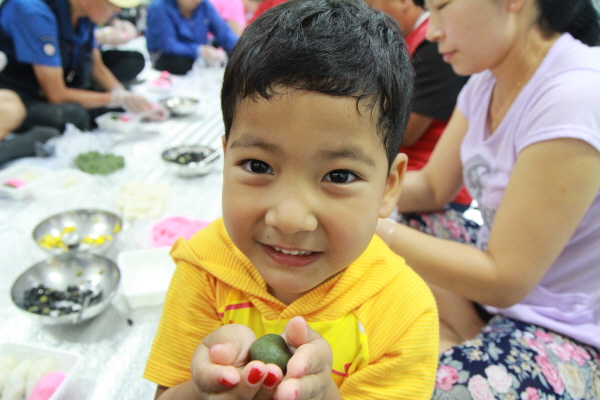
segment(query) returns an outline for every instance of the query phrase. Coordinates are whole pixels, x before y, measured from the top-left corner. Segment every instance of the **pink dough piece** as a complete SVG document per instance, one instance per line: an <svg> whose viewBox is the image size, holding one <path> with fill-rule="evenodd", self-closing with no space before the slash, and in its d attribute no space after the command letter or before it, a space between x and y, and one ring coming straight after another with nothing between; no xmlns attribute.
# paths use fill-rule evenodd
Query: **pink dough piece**
<svg viewBox="0 0 600 400"><path fill-rule="evenodd" d="M191 238L196 232L209 225L209 222L201 220L190 220L184 217L178 216L164 219L155 224L152 230L152 246L155 247L171 246L179 236L187 239Z"/></svg>
<svg viewBox="0 0 600 400"><path fill-rule="evenodd" d="M14 188L19 188L25 185L25 182L22 180L18 178L11 178L4 183L4 185L13 187Z"/></svg>
<svg viewBox="0 0 600 400"><path fill-rule="evenodd" d="M65 373L56 371L58 372L52 372L42 377L36 384L28 400L47 400L51 398L51 397L66 377Z"/></svg>

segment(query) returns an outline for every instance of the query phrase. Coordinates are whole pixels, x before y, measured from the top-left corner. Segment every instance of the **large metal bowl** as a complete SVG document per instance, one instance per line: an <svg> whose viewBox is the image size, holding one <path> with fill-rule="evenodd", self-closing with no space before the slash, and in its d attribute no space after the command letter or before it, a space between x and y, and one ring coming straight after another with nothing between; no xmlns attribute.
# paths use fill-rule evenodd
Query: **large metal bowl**
<svg viewBox="0 0 600 400"><path fill-rule="evenodd" d="M107 211L95 209L78 209L60 213L46 218L35 227L32 234L35 242L45 251L54 255L77 251L90 251L94 253L101 253L107 250L114 242L122 227L122 219L117 215Z"/></svg>
<svg viewBox="0 0 600 400"><path fill-rule="evenodd" d="M177 96L173 96L159 100L159 103L163 105L172 115L177 116L184 116L192 114L197 111L199 100L194 98Z"/></svg>
<svg viewBox="0 0 600 400"><path fill-rule="evenodd" d="M93 318L106 309L117 292L121 275L118 266L112 261L105 257L85 252L76 252L53 257L35 264L20 275L13 284L11 291L11 297L14 304L25 313L40 320L43 324L69 324L78 323Z"/></svg>
<svg viewBox="0 0 600 400"><path fill-rule="evenodd" d="M165 150L162 154L162 159L166 161L167 165L179 175L183 177L189 177L205 175L212 171L214 165L214 161L220 154L213 149L205 146L195 145L182 145Z"/></svg>

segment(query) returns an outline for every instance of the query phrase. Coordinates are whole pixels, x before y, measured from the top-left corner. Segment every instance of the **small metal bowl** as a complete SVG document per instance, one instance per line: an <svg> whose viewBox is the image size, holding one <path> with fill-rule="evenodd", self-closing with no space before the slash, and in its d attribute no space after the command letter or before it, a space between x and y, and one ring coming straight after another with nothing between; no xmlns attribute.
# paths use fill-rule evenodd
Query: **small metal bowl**
<svg viewBox="0 0 600 400"><path fill-rule="evenodd" d="M166 164L179 175L183 177L189 177L205 175L212 171L214 165L213 161L220 156L214 149L208 147L197 145L182 145L165 150L162 154L162 159L168 163Z"/></svg>
<svg viewBox="0 0 600 400"><path fill-rule="evenodd" d="M94 209L79 209L63 212L46 218L35 227L32 234L34 240L42 249L50 254L55 255L77 251L90 251L96 253L101 253L107 250L114 242L122 227L122 219L117 215L107 211Z"/></svg>
<svg viewBox="0 0 600 400"><path fill-rule="evenodd" d="M53 257L35 264L20 275L12 285L11 296L13 303L21 310L29 315L39 319L42 323L52 325L78 323L92 318L98 315L106 309L117 292L121 275L118 266L112 261L104 257L85 252L76 252Z"/></svg>
<svg viewBox="0 0 600 400"><path fill-rule="evenodd" d="M184 116L189 115L197 111L199 100L194 98L175 96L169 97L159 100L159 103L163 105L172 115L177 116Z"/></svg>

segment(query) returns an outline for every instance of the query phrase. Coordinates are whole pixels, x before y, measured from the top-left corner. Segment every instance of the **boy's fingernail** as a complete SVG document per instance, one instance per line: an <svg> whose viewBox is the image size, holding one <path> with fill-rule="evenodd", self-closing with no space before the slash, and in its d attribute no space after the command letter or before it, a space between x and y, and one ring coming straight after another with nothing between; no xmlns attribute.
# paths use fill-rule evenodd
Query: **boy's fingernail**
<svg viewBox="0 0 600 400"><path fill-rule="evenodd" d="M273 386L276 382L278 378L277 377L276 375L271 372L269 372L264 382L263 381L264 386L265 386L269 388Z"/></svg>
<svg viewBox="0 0 600 400"><path fill-rule="evenodd" d="M295 390L294 394L292 398L292 400L297 400L299 398L299 394L298 390Z"/></svg>
<svg viewBox="0 0 600 400"><path fill-rule="evenodd" d="M256 368L252 368L249 374L247 379L250 384L255 384L259 382L262 378L263 377L263 373L260 369Z"/></svg>
<svg viewBox="0 0 600 400"><path fill-rule="evenodd" d="M235 385L224 378L221 378L220 382L221 386L226 387L231 387Z"/></svg>

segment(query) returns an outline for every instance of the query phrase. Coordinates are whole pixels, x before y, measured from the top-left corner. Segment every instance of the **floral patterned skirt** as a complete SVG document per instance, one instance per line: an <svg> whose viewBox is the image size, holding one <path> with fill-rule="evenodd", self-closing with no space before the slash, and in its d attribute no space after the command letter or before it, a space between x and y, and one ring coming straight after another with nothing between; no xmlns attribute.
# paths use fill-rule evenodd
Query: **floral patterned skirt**
<svg viewBox="0 0 600 400"><path fill-rule="evenodd" d="M600 399L600 354L598 350L556 333L537 326L496 314L475 338L452 348L440 355L440 360L433 399L448 400L469 400L513 399L524 400L575 399Z"/></svg>
<svg viewBox="0 0 600 400"><path fill-rule="evenodd" d="M468 219L461 213L448 206L446 206L442 211L425 213L406 213L396 214L391 218L398 222L433 236L469 244L475 244L479 227L477 223Z"/></svg>

